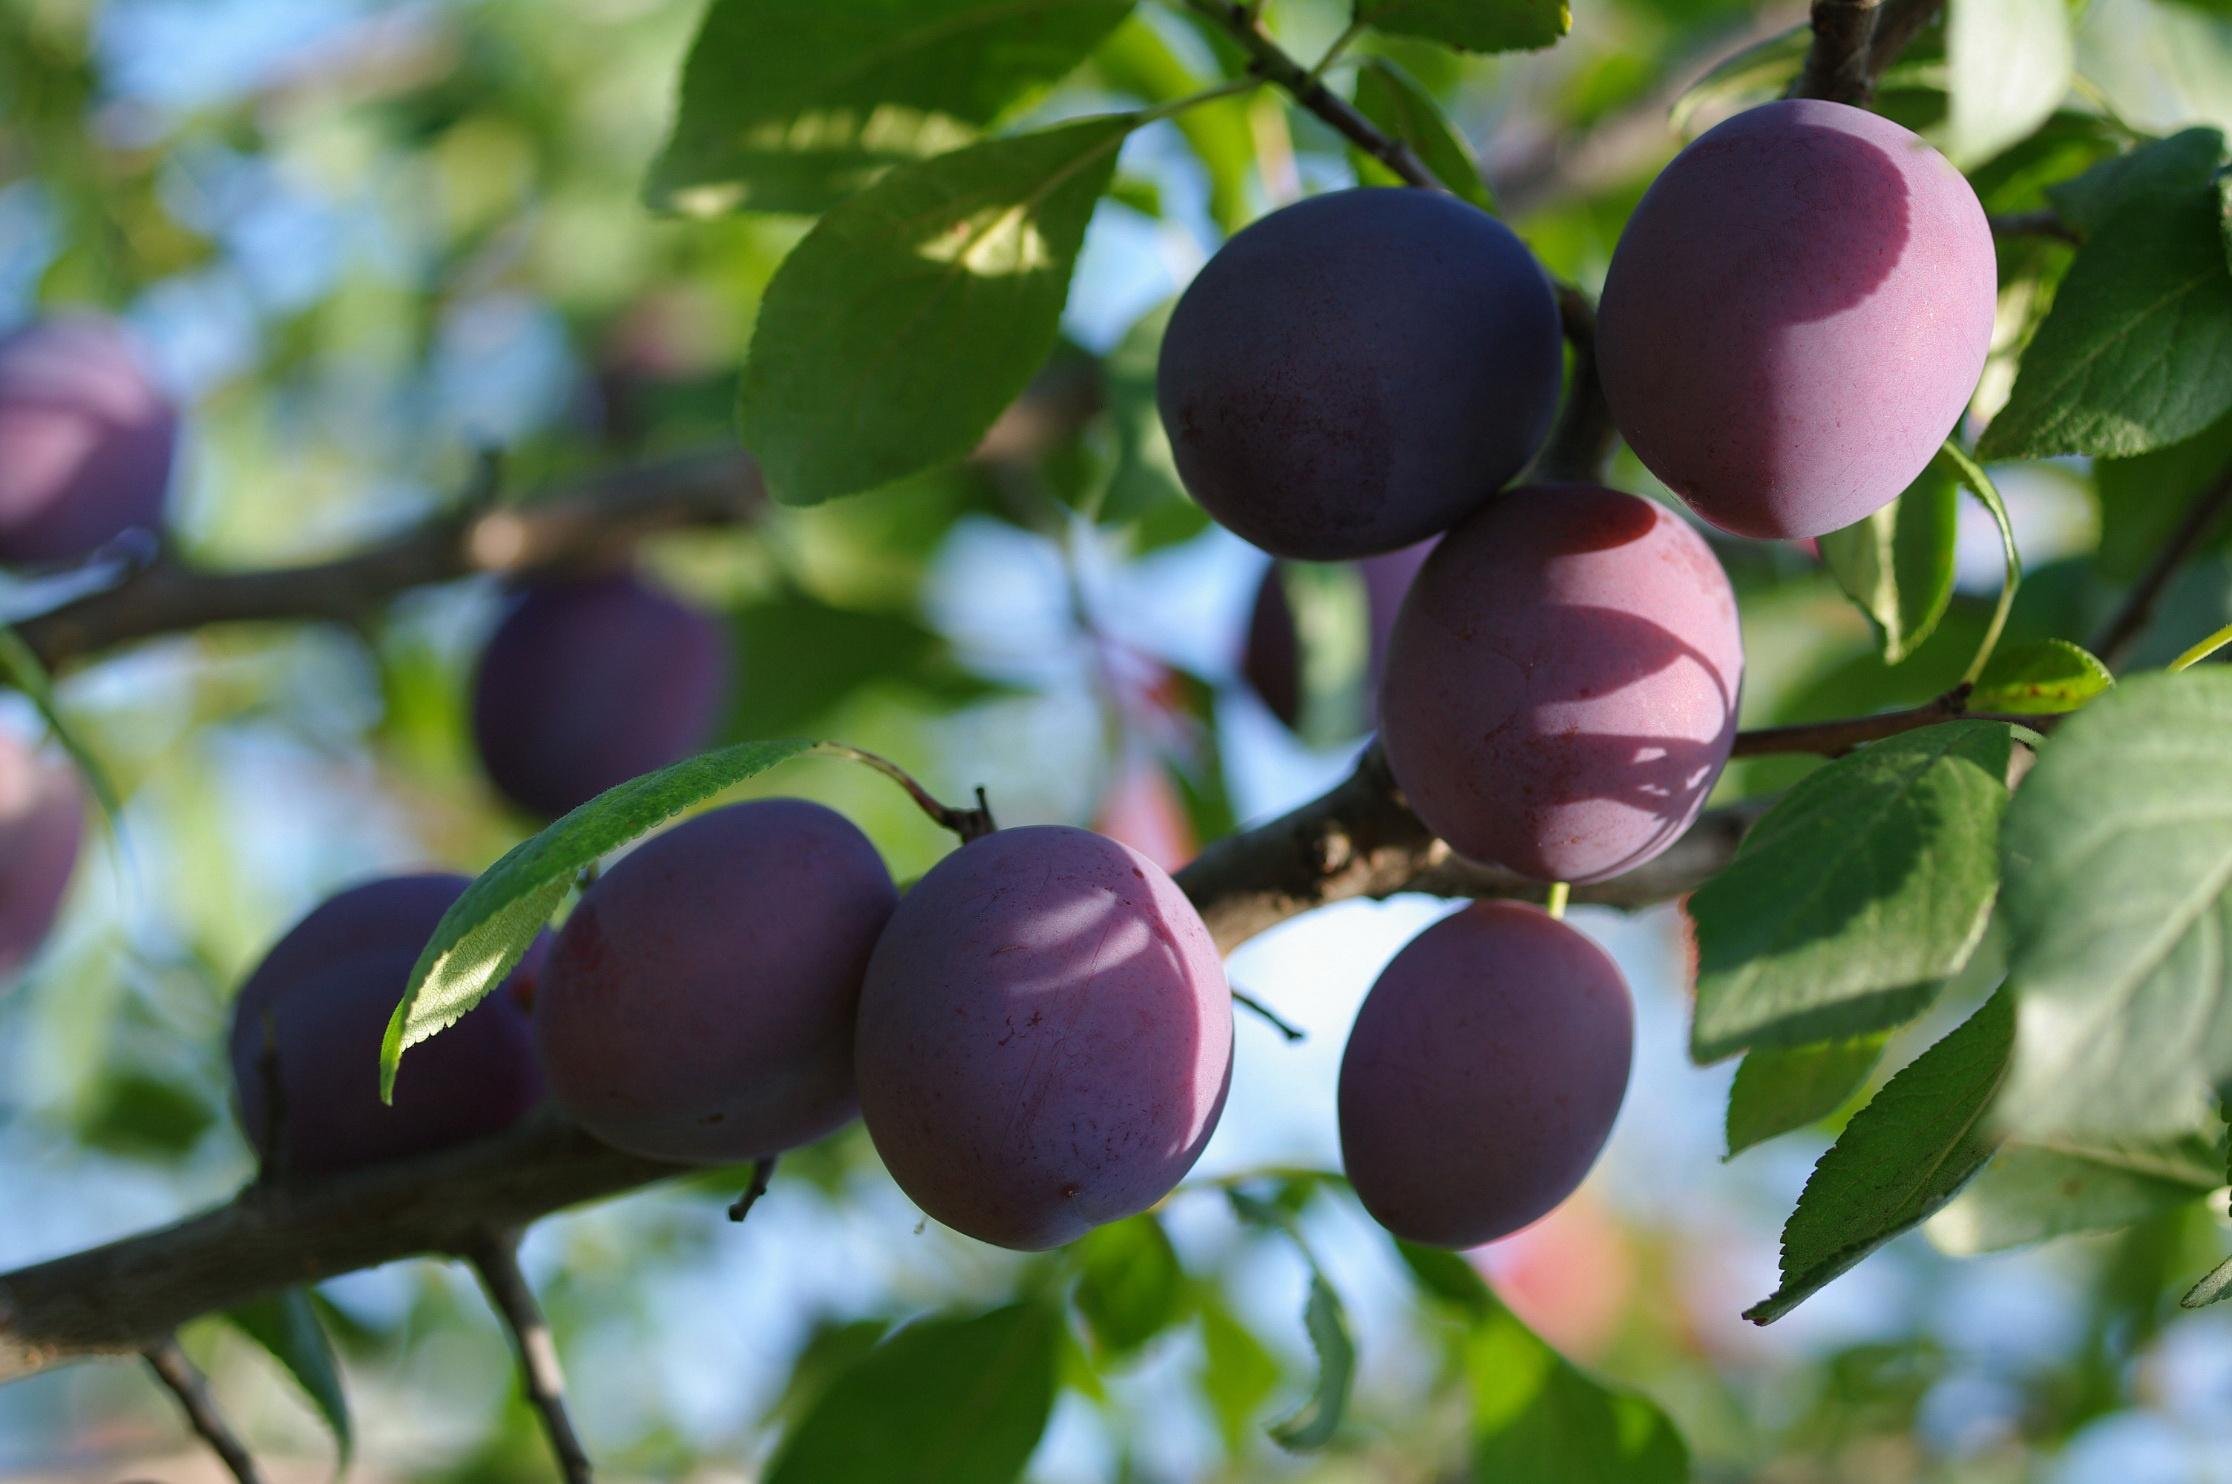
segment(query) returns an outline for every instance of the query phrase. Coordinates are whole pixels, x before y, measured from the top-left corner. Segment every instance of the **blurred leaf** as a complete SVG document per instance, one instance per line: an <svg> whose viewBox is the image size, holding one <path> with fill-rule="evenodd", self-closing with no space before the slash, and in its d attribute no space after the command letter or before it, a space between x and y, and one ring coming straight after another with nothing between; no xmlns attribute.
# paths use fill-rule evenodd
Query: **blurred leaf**
<svg viewBox="0 0 2232 1484"><path fill-rule="evenodd" d="M1052 347L1085 224L1112 176L1119 146L1140 120L1108 114L985 143L931 160L903 166L829 212L792 252L767 288L741 381L741 429L779 499L802 505L864 490L966 454L1036 373Z"/></svg>
<svg viewBox="0 0 2232 1484"><path fill-rule="evenodd" d="M2218 201L2205 175L2185 191L2134 190L2128 173L2106 195L2114 205L2087 235L2023 359L2008 403L1984 433L1977 454L1987 459L2079 453L2128 458L2198 434L2232 409L2232 269L2228 269ZM2202 132L2221 156L2222 139L2211 131L2191 131L2138 152L2175 149L2194 132ZM2101 210L2101 195L2081 195L2079 212L2089 217ZM2149 162L2128 164L2125 172L2144 171Z"/></svg>
<svg viewBox="0 0 2232 1484"><path fill-rule="evenodd" d="M1820 557L1839 584L1876 626L1886 662L1897 665L1934 631L1951 601L1954 577L1959 485L1956 477L1936 459L1897 499L1861 521L1818 538Z"/></svg>
<svg viewBox="0 0 2232 1484"><path fill-rule="evenodd" d="M2198 1126L2211 1110L2217 1089L2232 1081L2232 987L2225 970L2227 933L2232 931L2232 810L2225 805L2225 781L2232 776L2232 669L2205 665L2187 672L2131 677L2059 727L2009 809L2002 846L2006 872L2003 905L2010 932L2010 983L2021 1001L2018 1053L2000 1114L2015 1135L2029 1139L2132 1139L2175 1134Z"/></svg>
<svg viewBox="0 0 2232 1484"><path fill-rule="evenodd" d="M2195 498L2232 470L2232 415L2226 415L2194 437L2132 458L2095 460L2093 471L2101 509L2101 535L2097 559L2106 576L2127 581L2137 578L2185 520ZM2216 530L2203 547L2220 549L2232 541L2232 525Z"/></svg>
<svg viewBox="0 0 2232 1484"><path fill-rule="evenodd" d="M1686 139L1696 132L1695 125L1781 95L1800 70L1811 43L1811 28L1800 23L1730 55L1718 62L1676 99L1669 112L1669 125L1676 134Z"/></svg>
<svg viewBox="0 0 2232 1484"><path fill-rule="evenodd" d="M87 1147L141 1159L172 1161L186 1155L216 1121L216 1114L198 1090L137 1065L118 1065L94 1083L75 1120L75 1136Z"/></svg>
<svg viewBox="0 0 2232 1484"><path fill-rule="evenodd" d="M1318 1364L1318 1377L1311 1396L1293 1413L1270 1426L1270 1437L1284 1448L1299 1452L1316 1450L1328 1445L1338 1430L1353 1381L1355 1354L1346 1316L1338 1295L1321 1273L1313 1272L1304 1312L1305 1327Z"/></svg>
<svg viewBox="0 0 2232 1484"><path fill-rule="evenodd" d="M1151 552L1193 538L1209 527L1209 515L1184 492L1156 402L1156 372L1162 338L1176 301L1172 298L1145 313L1112 348L1103 367L1109 419L1115 446L1115 460L1091 516L1102 526L1130 530L1136 550Z"/></svg>
<svg viewBox="0 0 2232 1484"><path fill-rule="evenodd" d="M1967 702L1974 711L2024 714L2052 714L2073 711L2107 690L2115 682L2104 664L2081 647L2067 640L2047 639L2001 649L1986 666Z"/></svg>
<svg viewBox="0 0 2232 1484"><path fill-rule="evenodd" d="M2174 1206L2199 1199L2226 1182L2218 1147L2208 1138L2190 1135L2178 1139L2128 1145L2043 1145L2009 1142L1998 1149L1978 1176L1928 1222L1927 1233L1938 1248L1958 1256L2008 1248L2071 1233L2109 1230L2126 1226Z"/></svg>
<svg viewBox="0 0 2232 1484"><path fill-rule="evenodd" d="M1408 146L1444 186L1458 197L1486 211L1496 210L1492 194L1482 178L1477 155L1430 95L1419 83L1386 57L1368 57L1359 67L1354 92L1355 108L1384 132ZM1360 184L1402 185L1402 178L1370 156L1351 151Z"/></svg>
<svg viewBox="0 0 2232 1484"><path fill-rule="evenodd" d="M2071 19L2065 0L1949 0L1946 23L1949 111L1946 154L1960 167L1974 166L2029 135L2054 112L2071 86L2074 62Z"/></svg>
<svg viewBox="0 0 2232 1484"><path fill-rule="evenodd" d="M1786 1048L1761 1048L1748 1051L1739 1065L1731 1087L1725 1124L1727 1151L1729 1158L1756 1144L1811 1125L1829 1116L1862 1088L1881 1059L1889 1033L1878 1032Z"/></svg>
<svg viewBox="0 0 2232 1484"><path fill-rule="evenodd" d="M1680 1484L1690 1476L1686 1445L1664 1413L1646 1398L1603 1385L1565 1360L1500 1304L1494 1304L1466 1341L1466 1362L1474 1408L1471 1476L1482 1484L1554 1481L1558 1484Z"/></svg>
<svg viewBox="0 0 2232 1484"><path fill-rule="evenodd" d="M1204 1365L1199 1380L1200 1389L1215 1417L1227 1451L1236 1458L1247 1452L1255 1434L1255 1419L1277 1388L1282 1374L1276 1358L1228 1308L1215 1288L1204 1285L1196 1297L1204 1351Z"/></svg>
<svg viewBox="0 0 2232 1484"><path fill-rule="evenodd" d="M903 614L867 612L824 604L801 592L789 591L746 603L732 613L742 674L733 689L736 699L730 726L733 735L766 737L798 733L827 718L865 687L882 683L956 706L997 693L998 686L971 674L957 662L944 638L916 619Z"/></svg>
<svg viewBox="0 0 2232 1484"><path fill-rule="evenodd" d="M290 1288L226 1312L223 1317L270 1354L281 1364L322 1418L336 1442L341 1470L346 1470L354 1451L350 1414L335 1355L317 1310L305 1289Z"/></svg>
<svg viewBox="0 0 2232 1484"><path fill-rule="evenodd" d="M1307 746L1324 749L1346 744L1370 728L1372 681L1370 659L1371 616L1368 586L1361 569L1354 563L1281 562L1273 569L1273 580L1279 581L1292 624L1300 674L1300 715L1296 733Z"/></svg>
<svg viewBox="0 0 2232 1484"><path fill-rule="evenodd" d="M1255 162L1255 141L1249 125L1246 97L1229 97L1187 106L1172 119L1204 172L1209 188L1210 214L1221 230L1229 234L1245 226L1253 215L1248 186ZM1094 55L1094 68L1109 86L1150 106L1172 103L1207 89L1214 82L1185 64L1144 15L1132 14L1110 36Z"/></svg>
<svg viewBox="0 0 2232 1484"><path fill-rule="evenodd" d="M700 214L739 209L817 214L865 187L890 167L966 146L981 128L1070 72L1131 11L1131 0L909 0L712 0L684 67L675 127L646 189L653 203Z"/></svg>
<svg viewBox="0 0 2232 1484"><path fill-rule="evenodd" d="M0 679L29 698L51 734L69 757L100 807L112 830L116 828L122 811L118 795L108 775L74 729L60 714L49 674L35 652L10 625L0 621Z"/></svg>
<svg viewBox="0 0 2232 1484"><path fill-rule="evenodd" d="M1070 1250L1080 1272L1075 1301L1095 1339L1109 1353L1120 1356L1135 1351L1179 1320L1187 1286L1177 1255L1160 1222L1152 1214L1143 1214L1093 1229Z"/></svg>
<svg viewBox="0 0 2232 1484"><path fill-rule="evenodd" d="M1343 1307L1295 1218L1298 1202L1316 1189L1319 1178L1312 1174L1280 1182L1280 1189L1268 1200L1234 1187L1226 1192L1235 1213L1246 1223L1287 1236L1310 1268L1310 1282L1304 1310L1304 1325L1317 1361L1317 1375L1311 1394L1298 1409L1268 1428L1273 1440L1291 1451L1311 1451L1324 1447L1336 1435L1347 1406L1354 1376L1355 1352Z"/></svg>
<svg viewBox="0 0 2232 1484"><path fill-rule="evenodd" d="M1385 33L1418 36L1464 50L1486 52L1544 48L1554 43L1571 29L1571 12L1566 0L1355 0L1356 19Z"/></svg>
<svg viewBox="0 0 2232 1484"><path fill-rule="evenodd" d="M1472 1320L1487 1318L1498 1303L1482 1275L1460 1254L1444 1249L1425 1246L1395 1239L1397 1251L1421 1292L1448 1308Z"/></svg>
<svg viewBox="0 0 2232 1484"><path fill-rule="evenodd" d="M818 1322L808 1340L791 1359L782 1394L770 1409L770 1416L795 1421L837 1378L860 1363L891 1331L891 1324L880 1316L848 1320L824 1319ZM724 1199L734 1198L731 1184L723 1184Z"/></svg>
<svg viewBox="0 0 2232 1484"><path fill-rule="evenodd" d="M1787 793L1746 836L1733 862L1692 897L1689 908L1697 951L1697 992L1691 1054L1701 1062L1758 1046L1790 1046L1888 1028L1918 1014L1943 979L1959 970L1983 931L1999 880L1997 842L2012 744L2006 724L1958 720L1886 739L1810 774Z"/></svg>
<svg viewBox="0 0 2232 1484"><path fill-rule="evenodd" d="M788 759L814 749L810 740L748 741L697 756L615 786L516 845L476 880L443 916L417 962L380 1046L382 1097L390 1098L402 1052L455 1023L511 971L563 898L579 870L687 808Z"/></svg>
<svg viewBox="0 0 2232 1484"><path fill-rule="evenodd" d="M826 1484L854 1480L905 1480L931 1484L1006 1484L1019 1478L1045 1429L1055 1397L1059 1323L1043 1304L1021 1303L971 1317L934 1316L908 1325L835 1378L780 1445L766 1473L767 1484Z"/></svg>
<svg viewBox="0 0 2232 1484"><path fill-rule="evenodd" d="M1783 1232L1780 1286L1771 1297L1746 1311L1744 1317L1758 1324L1770 1323L1891 1239L1942 1208L1989 1157L1995 1140L1985 1127L1985 1114L2006 1073L2015 1020L2011 995L2001 990L1964 1023L1900 1071L1853 1118L1810 1177Z"/></svg>

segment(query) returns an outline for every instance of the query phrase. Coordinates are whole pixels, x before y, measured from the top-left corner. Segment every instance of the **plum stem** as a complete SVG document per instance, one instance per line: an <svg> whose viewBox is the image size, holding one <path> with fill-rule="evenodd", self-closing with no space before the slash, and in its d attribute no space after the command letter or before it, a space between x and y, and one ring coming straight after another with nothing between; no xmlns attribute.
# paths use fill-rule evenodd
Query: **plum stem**
<svg viewBox="0 0 2232 1484"><path fill-rule="evenodd" d="M1545 905L1546 914L1554 920L1563 920L1571 893L1571 883L1564 881L1556 881L1549 885Z"/></svg>
<svg viewBox="0 0 2232 1484"><path fill-rule="evenodd" d="M1812 0L1810 15L1812 42L1803 66L1790 88L1791 97L1823 99L1851 105L1864 105L1872 91L1871 46L1882 0Z"/></svg>
<svg viewBox="0 0 2232 1484"><path fill-rule="evenodd" d="M237 1484L261 1484L262 1477L244 1444L228 1425L218 1409L206 1376L184 1353L173 1337L167 1336L142 1353L154 1376L173 1394L195 1432L220 1459Z"/></svg>
<svg viewBox="0 0 2232 1484"><path fill-rule="evenodd" d="M1573 367L1565 402L1528 478L1531 483L1544 480L1601 483L1618 435L1597 372L1595 312L1586 295L1570 285L1559 284L1555 288L1562 333L1573 349Z"/></svg>
<svg viewBox="0 0 2232 1484"><path fill-rule="evenodd" d="M566 1484L591 1484L593 1476L588 1456L570 1420L563 1397L564 1385L557 1351L546 1320L517 1261L518 1238L516 1232L487 1230L468 1243L464 1256L477 1273L491 1301L512 1336L528 1400L539 1415Z"/></svg>
<svg viewBox="0 0 2232 1484"><path fill-rule="evenodd" d="M754 1162L748 1185L739 1198L728 1207L727 1215L730 1222L742 1222L767 1191L779 1157L771 1155Z"/></svg>
<svg viewBox="0 0 2232 1484"><path fill-rule="evenodd" d="M933 822L957 835L964 844L994 832L997 828L983 786L975 788L976 808L962 809L942 803L899 765L879 755L841 743L824 742L817 745L815 751L862 763L897 783Z"/></svg>
<svg viewBox="0 0 2232 1484"><path fill-rule="evenodd" d="M2173 672L2182 671L2198 663L2232 643L2232 624L2219 629L2186 650L2166 668Z"/></svg>
<svg viewBox="0 0 2232 1484"><path fill-rule="evenodd" d="M1255 1014L1266 1022L1290 1044L1305 1040L1307 1032L1285 1019L1263 1002L1237 988L1232 988L1229 993L1235 1003Z"/></svg>

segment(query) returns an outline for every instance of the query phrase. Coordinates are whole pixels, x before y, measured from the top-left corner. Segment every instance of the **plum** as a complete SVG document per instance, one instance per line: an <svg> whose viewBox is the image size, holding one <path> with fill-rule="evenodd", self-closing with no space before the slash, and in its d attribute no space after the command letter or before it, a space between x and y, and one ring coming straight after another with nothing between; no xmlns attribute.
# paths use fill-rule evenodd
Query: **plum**
<svg viewBox="0 0 2232 1484"><path fill-rule="evenodd" d="M0 340L0 562L43 565L81 560L126 531L161 527L179 433L176 408L156 385L124 330L113 321L89 316L72 316L33 323Z"/></svg>
<svg viewBox="0 0 2232 1484"><path fill-rule="evenodd" d="M1611 262L1598 311L1597 347L1602 387L1620 431L1645 465L1707 520L1731 533L1764 538L1814 537L1859 521L1893 499L1919 474L1962 415L1986 360L1996 307L1995 249L1985 214L1965 178L1917 136L1878 115L1831 101L1791 100L1760 105L1708 131L1668 164L1632 214Z"/></svg>
<svg viewBox="0 0 2232 1484"><path fill-rule="evenodd" d="M1276 717L1291 730L1301 726L1305 701L1305 653L1280 570L1275 566L1265 574L1251 611L1241 666L1243 678ZM1365 714L1357 720L1368 730L1387 645L1402 599L1435 543L1431 540L1355 562L1354 566L1362 581L1366 609Z"/></svg>
<svg viewBox="0 0 2232 1484"><path fill-rule="evenodd" d="M555 1102L589 1131L613 1146L660 1159L718 1162L768 1156L816 1139L855 1117L852 1029L869 955L898 897L874 845L842 815L801 799L769 799L717 809L669 830L619 861L589 888L559 934L534 1005L536 1042Z"/></svg>
<svg viewBox="0 0 2232 1484"><path fill-rule="evenodd" d="M1440 192L1378 187L1329 193L1278 210L1235 234L1196 276L1172 314L1160 351L1156 398L1187 491L1221 524L1276 556L1329 561L1391 551L1445 530L1524 467L1541 445L1558 397L1562 358L1558 312L1545 275L1521 241L1491 216Z"/></svg>
<svg viewBox="0 0 2232 1484"><path fill-rule="evenodd" d="M1631 1062L1634 1006L1614 961L1578 931L1530 905L1482 901L1434 924L1397 954L1368 993L1344 1051L1338 1082L1338 1112L1344 1168L1365 1208L1387 1229L1409 1241L1457 1249L1476 1246L1516 1232L1552 1210L1579 1186L1604 1146L1624 1096Z"/></svg>
<svg viewBox="0 0 2232 1484"><path fill-rule="evenodd" d="M874 1145L896 1182L928 1215L979 1240L1019 1250L1046 1249L1152 1205L1190 1169L1215 1127L1229 1084L1233 1033L1230 1001L1217 950L1199 916L1172 879L1140 853L1090 831L1058 825L1005 829L963 846L938 864L903 899L875 948L861 998L856 1060L862 1111Z"/></svg>
<svg viewBox="0 0 2232 1484"><path fill-rule="evenodd" d="M530 813L552 818L639 774L674 763L706 747L715 734L729 690L732 652L719 620L628 574L529 583L497 627L484 650L474 684L471 722L484 769L499 792Z"/></svg>
<svg viewBox="0 0 2232 1484"><path fill-rule="evenodd" d="M1676 840L1700 809L1734 745L1743 660L1735 599L1726 575L1701 536L1670 510L1633 496L1588 485L1528 487L1500 495L1443 540L1413 583L1390 641L1380 700L1382 737L1392 773L1418 816L1460 854L1548 881L1593 881L1639 866Z"/></svg>
<svg viewBox="0 0 2232 1484"><path fill-rule="evenodd" d="M83 786L72 768L59 758L49 758L10 734L0 733L0 988L4 988L43 945L55 923L83 843L85 800Z"/></svg>
<svg viewBox="0 0 2232 1484"><path fill-rule="evenodd" d="M548 944L542 936L504 984L444 1032L412 1050L400 1068L393 1107L379 1097L379 1050L387 1023L441 917L470 884L462 875L427 873L382 878L342 891L312 911L275 944L242 986L233 1008L228 1050L241 1125L271 1174L294 1176L355 1168L463 1144L507 1128L540 1102L543 1084L534 1059L528 1005Z"/></svg>

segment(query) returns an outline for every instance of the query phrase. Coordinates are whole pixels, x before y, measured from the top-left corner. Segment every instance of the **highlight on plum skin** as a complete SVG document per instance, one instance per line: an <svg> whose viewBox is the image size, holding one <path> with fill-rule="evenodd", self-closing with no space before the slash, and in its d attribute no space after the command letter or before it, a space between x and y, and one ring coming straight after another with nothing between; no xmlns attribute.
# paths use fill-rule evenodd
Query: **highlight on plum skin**
<svg viewBox="0 0 2232 1484"><path fill-rule="evenodd" d="M1759 105L1706 132L1666 166L1630 217L1611 262L1598 309L1597 346L1601 384L1619 430L1644 464L1709 522L1735 534L1765 538L1815 537L1858 521L1898 496L1960 421L1987 358L1997 298L1996 254L1987 219L1968 181L1923 140L1880 115L1828 101L1790 100Z"/></svg>
<svg viewBox="0 0 2232 1484"><path fill-rule="evenodd" d="M427 873L383 878L342 891L313 910L275 944L241 987L233 1007L227 1050L242 1129L271 1174L294 1176L356 1168L464 1144L508 1128L541 1102L543 1087L533 1054L527 1005L549 944L542 935L506 982L441 1034L414 1048L399 1070L392 1107L379 1098L379 1053L385 1030L421 951L444 914L470 883L462 875Z"/></svg>
<svg viewBox="0 0 2232 1484"><path fill-rule="evenodd" d="M1736 734L1743 656L1735 598L1725 573L1702 537L1671 510L1631 495L1583 484L1520 488L1499 496L1443 540L1416 579L1396 623L1381 689L1381 735L1392 774L1418 816L1461 855L1547 881L1588 882L1633 870L1671 845L1695 818L1728 759Z"/></svg>
<svg viewBox="0 0 2232 1484"><path fill-rule="evenodd" d="M876 947L861 997L856 1063L863 1115L876 1149L899 1186L931 1217L978 1240L1022 1251L1050 1248L1154 1204L1189 1171L1216 1126L1229 1084L1233 1038L1230 996L1216 948L1199 916L1172 879L1137 851L1086 830L1058 825L1005 829L962 846L939 863L904 897Z"/></svg>
<svg viewBox="0 0 2232 1484"><path fill-rule="evenodd" d="M1346 1046L1339 1073L1338 1110L1344 1169L1366 1209L1388 1230L1409 1241L1449 1248L1474 1247L1515 1233L1553 1210L1579 1187L1604 1147L1624 1097L1632 1057L1633 1007L1628 987L1610 956L1574 928L1527 904L1482 901L1437 922L1398 953L1368 993Z"/></svg>
<svg viewBox="0 0 2232 1484"><path fill-rule="evenodd" d="M1317 560L1353 558L1402 548L1446 529L1523 468L1542 445L1558 397L1562 363L1559 317L1547 278L1524 244L1495 218L1440 192L1368 187L1310 197L1259 219L1226 242L1185 290L1169 322L1158 360L1157 402L1183 484L1216 521L1275 556Z"/></svg>
<svg viewBox="0 0 2232 1484"><path fill-rule="evenodd" d="M0 562L35 565L63 564L83 559L128 530L158 530L163 524L178 439L177 409L156 383L126 331L116 322L92 316L75 315L31 323L0 339Z"/></svg>
<svg viewBox="0 0 2232 1484"><path fill-rule="evenodd" d="M542 581L526 585L489 638L473 681L472 728L485 773L500 793L531 814L556 818L619 783L694 755L714 739L729 695L733 653L721 621L629 573Z"/></svg>
<svg viewBox="0 0 2232 1484"><path fill-rule="evenodd" d="M0 732L0 991L38 954L54 928L83 846L87 800L83 783L65 759L47 754L10 733Z"/></svg>
<svg viewBox="0 0 2232 1484"><path fill-rule="evenodd" d="M1265 572L1250 613L1241 662L1241 675L1270 711L1291 730L1301 727L1304 717L1307 654L1280 567L1275 564ZM1433 547L1436 537L1395 551L1364 558L1353 564L1363 587L1366 613L1365 714L1358 719L1366 730L1371 726L1387 645L1403 598Z"/></svg>
<svg viewBox="0 0 2232 1484"><path fill-rule="evenodd" d="M659 835L613 865L589 888L559 933L534 1003L535 1042L556 1103L594 1135L615 1147L651 1157L691 1162L762 1158L809 1142L849 1122L857 1113L853 1068L854 1023L869 957L898 897L875 846L842 815L797 799L768 799L716 809Z"/></svg>

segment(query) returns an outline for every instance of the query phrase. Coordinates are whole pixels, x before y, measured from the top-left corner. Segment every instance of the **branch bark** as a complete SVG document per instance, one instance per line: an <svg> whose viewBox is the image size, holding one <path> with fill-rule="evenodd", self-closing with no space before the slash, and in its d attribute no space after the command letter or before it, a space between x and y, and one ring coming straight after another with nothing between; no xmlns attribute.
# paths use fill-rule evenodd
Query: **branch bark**
<svg viewBox="0 0 2232 1484"><path fill-rule="evenodd" d="M1872 90L1873 74L1870 68L1870 43L1877 24L1877 12L1882 0L1812 0L1810 16L1813 37L1803 68L1791 87L1791 96L1829 100L1857 106L1865 103Z"/></svg>
<svg viewBox="0 0 2232 1484"><path fill-rule="evenodd" d="M194 1432L208 1445L238 1484L261 1484L262 1477L247 1449L221 1415L204 1374L181 1350L174 1338L166 1335L146 1349L144 1357L152 1372L177 1401Z"/></svg>
<svg viewBox="0 0 2232 1484"><path fill-rule="evenodd" d="M517 1235L511 1232L487 1231L472 1246L467 1257L512 1337L526 1395L540 1418L565 1484L592 1484L592 1465L566 1410L562 1370L549 1326L517 1260Z"/></svg>

